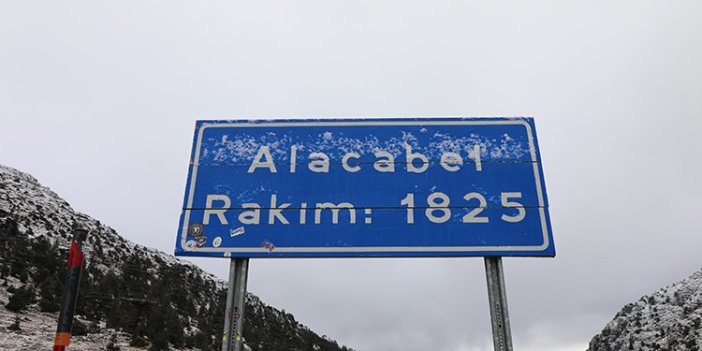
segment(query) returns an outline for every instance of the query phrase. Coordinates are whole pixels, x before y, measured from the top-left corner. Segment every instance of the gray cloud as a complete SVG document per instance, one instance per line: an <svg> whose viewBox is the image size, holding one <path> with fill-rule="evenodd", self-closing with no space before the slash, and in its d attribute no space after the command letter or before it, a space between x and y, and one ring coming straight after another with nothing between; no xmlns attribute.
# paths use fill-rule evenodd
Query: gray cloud
<svg viewBox="0 0 702 351"><path fill-rule="evenodd" d="M231 118L433 116L535 116L543 160L557 252L556 259L504 259L515 344L526 350L584 349L588 341L623 304L699 269L700 186L699 145L702 68L700 4L694 1L662 2L651 1L591 2L546 1L489 3L448 1L418 3L402 1L263 1L252 3L198 2L73 2L3 2L0 7L0 162L32 173L79 209L104 221L131 240L169 252L173 251L195 120ZM490 350L489 317L481 259L343 260L253 260L249 288L269 303L286 309L312 328L360 350ZM197 264L225 278L226 260L198 259Z"/></svg>

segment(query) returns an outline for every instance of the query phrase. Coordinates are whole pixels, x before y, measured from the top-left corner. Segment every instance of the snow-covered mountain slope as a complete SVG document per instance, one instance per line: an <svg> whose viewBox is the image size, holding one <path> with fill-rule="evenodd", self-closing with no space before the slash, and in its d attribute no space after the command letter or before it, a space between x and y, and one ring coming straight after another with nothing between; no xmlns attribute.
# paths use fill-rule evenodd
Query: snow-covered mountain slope
<svg viewBox="0 0 702 351"><path fill-rule="evenodd" d="M74 337L70 349L87 350L111 349L190 350L220 349L224 306L226 293L224 283L190 263L165 253L136 244L123 238L114 230L87 215L75 212L68 203L28 174L0 165L0 317L0 350L33 350L51 345L66 271L65 263L74 225L88 229L89 233L84 249L86 256L76 312L78 323L74 325ZM250 293L247 297L245 336L247 348L255 351L276 350L350 350L325 337L321 337L296 321L292 315L266 305Z"/></svg>
<svg viewBox="0 0 702 351"><path fill-rule="evenodd" d="M591 340L588 351L648 350L669 351L697 351L702 350L702 269L687 278L670 286L663 288L632 303L626 305L607 325L602 332Z"/></svg>
<svg viewBox="0 0 702 351"><path fill-rule="evenodd" d="M48 239L50 243L65 249L69 247L72 235L72 226L77 225L90 231L84 251L87 258L95 257L100 259L89 260L91 264L96 265L101 269L108 269L125 253L137 251L151 259L158 258L171 265L175 263L186 265L200 273L209 280L216 281L214 276L199 269L186 261L178 260L173 256L134 243L121 237L115 230L84 214L75 212L68 203L47 187L42 186L33 176L0 164L0 217L14 216L18 221L19 231L27 235L30 240L40 237Z"/></svg>

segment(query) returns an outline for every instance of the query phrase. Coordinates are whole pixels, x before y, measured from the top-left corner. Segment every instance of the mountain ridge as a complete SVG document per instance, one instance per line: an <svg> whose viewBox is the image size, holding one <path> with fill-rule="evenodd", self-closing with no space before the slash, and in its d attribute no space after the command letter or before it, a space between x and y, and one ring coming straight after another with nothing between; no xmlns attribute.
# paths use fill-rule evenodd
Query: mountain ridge
<svg viewBox="0 0 702 351"><path fill-rule="evenodd" d="M172 349L195 350L220 348L226 287L224 282L193 264L157 250L124 239L113 229L85 214L74 211L66 201L31 175L0 164L0 294L0 309L6 317L16 313L15 324L50 324L45 319L56 314L65 275L65 261L75 225L90 231L84 247L86 257L76 314L79 332L74 334L98 335L103 331L108 337L94 337L99 340L92 349L106 349L109 344L129 350L136 349L165 350ZM296 321L292 315L266 305L255 295L247 294L244 334L246 348L253 351L283 350L350 351L325 336L321 337ZM4 349L3 342L27 335L29 328L19 331L11 331L12 325L0 325L0 349ZM14 349L33 349L38 340L27 340L23 345L11 344ZM53 332L45 329L41 335L33 335L53 341Z"/></svg>
<svg viewBox="0 0 702 351"><path fill-rule="evenodd" d="M638 301L625 305L604 328L601 333L593 337L590 342L587 351L608 351L629 350L652 351L697 351L702 350L702 269L684 279L642 297Z"/></svg>

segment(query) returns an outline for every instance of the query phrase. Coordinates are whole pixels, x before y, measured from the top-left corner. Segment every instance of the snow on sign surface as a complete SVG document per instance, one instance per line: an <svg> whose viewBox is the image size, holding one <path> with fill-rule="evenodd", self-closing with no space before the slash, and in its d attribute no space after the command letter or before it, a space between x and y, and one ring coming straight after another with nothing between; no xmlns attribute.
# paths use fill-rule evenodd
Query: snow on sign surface
<svg viewBox="0 0 702 351"><path fill-rule="evenodd" d="M176 247L176 255L191 256L285 257L454 256L555 256L550 226L546 193L533 118L432 118L428 119L335 119L311 120L197 121L191 159Z"/></svg>

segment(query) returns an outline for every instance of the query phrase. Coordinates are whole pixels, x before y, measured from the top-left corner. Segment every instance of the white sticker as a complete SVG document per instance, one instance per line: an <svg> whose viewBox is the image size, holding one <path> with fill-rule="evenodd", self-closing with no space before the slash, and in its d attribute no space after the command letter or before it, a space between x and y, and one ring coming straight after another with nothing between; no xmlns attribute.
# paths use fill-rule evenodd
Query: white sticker
<svg viewBox="0 0 702 351"><path fill-rule="evenodd" d="M244 234L245 233L245 229L243 226L233 230L231 228L230 231L230 236L233 237Z"/></svg>

